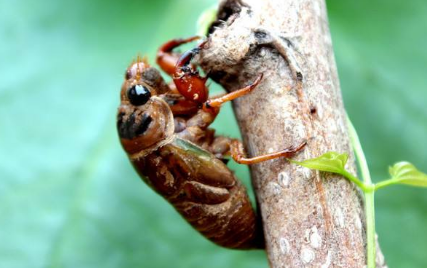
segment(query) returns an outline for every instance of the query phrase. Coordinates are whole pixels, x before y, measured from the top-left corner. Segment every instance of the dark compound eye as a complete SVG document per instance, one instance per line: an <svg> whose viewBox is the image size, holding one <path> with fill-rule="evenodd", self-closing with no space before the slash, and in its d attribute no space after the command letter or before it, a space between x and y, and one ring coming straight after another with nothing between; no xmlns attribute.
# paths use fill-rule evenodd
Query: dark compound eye
<svg viewBox="0 0 427 268"><path fill-rule="evenodd" d="M127 96L129 100L131 103L132 104L136 106L142 105L144 104L150 99L151 95L150 91L144 86L142 85L135 85L128 89Z"/></svg>

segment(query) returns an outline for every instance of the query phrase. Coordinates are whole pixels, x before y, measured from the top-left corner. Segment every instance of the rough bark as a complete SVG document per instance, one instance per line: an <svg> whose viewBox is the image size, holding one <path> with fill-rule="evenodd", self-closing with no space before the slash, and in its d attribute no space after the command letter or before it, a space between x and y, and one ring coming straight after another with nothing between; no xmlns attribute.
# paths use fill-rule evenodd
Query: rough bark
<svg viewBox="0 0 427 268"><path fill-rule="evenodd" d="M356 174L354 159L348 138L346 120L329 30L324 0L253 0L237 1L230 0L221 2L218 18L224 22L215 23L200 57L201 65L217 81L230 91L243 87L263 73L264 79L251 94L236 100L234 106L248 155L253 156L275 151L307 141L309 145L295 158L300 160L316 157L328 151L347 152L351 155L347 168ZM269 262L271 267L364 267L366 262L365 248L366 244L364 211L361 195L353 184L338 176L316 172L291 164L283 158L251 166L254 187L262 216ZM288 61L280 54L275 46L260 42L265 32L287 38L303 74L303 86L299 88ZM386 267L382 253L378 250L377 259L378 267Z"/></svg>

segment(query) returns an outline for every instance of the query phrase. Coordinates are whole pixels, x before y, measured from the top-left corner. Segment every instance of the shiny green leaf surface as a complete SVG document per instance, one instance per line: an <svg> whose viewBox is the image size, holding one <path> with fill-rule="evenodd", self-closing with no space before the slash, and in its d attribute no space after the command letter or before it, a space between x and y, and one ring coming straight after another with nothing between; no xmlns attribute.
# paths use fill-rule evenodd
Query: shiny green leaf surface
<svg viewBox="0 0 427 268"><path fill-rule="evenodd" d="M343 176L349 180L354 183L363 190L366 191L366 186L356 177L348 171L346 170L345 166L348 160L348 154L346 153L340 154L336 152L328 152L316 158L308 159L301 161L296 161L291 159L289 160L291 163L299 165L310 169L338 174Z"/></svg>
<svg viewBox="0 0 427 268"><path fill-rule="evenodd" d="M139 180L119 144L115 126L115 115L119 100L119 92L125 69L139 53L153 63L156 48L168 39L195 35L196 22L201 12L213 4L213 0L104 1L0 0L0 268L115 267L186 267L269 267L263 251L235 251L219 248L199 235L160 197ZM425 78L427 55L427 6L425 0L403 1L328 1L331 30L346 107L360 136L374 179L386 177L385 169L391 163L403 160L411 161L421 170L427 170L427 150L423 149L427 135L427 110L425 106L427 82ZM425 255L427 248L427 195L420 189L391 187L377 194L377 230L389 267L419 268L427 266ZM228 105L215 124L219 132L238 138L238 131ZM248 170L240 167L236 173L248 183Z"/></svg>
<svg viewBox="0 0 427 268"><path fill-rule="evenodd" d="M344 153L345 154L340 154L336 152L328 152L318 157L306 160L299 162L300 161L289 160L293 163L303 166L307 168L326 172L330 172L344 175L345 171L345 166L347 162L348 158L348 154Z"/></svg>
<svg viewBox="0 0 427 268"><path fill-rule="evenodd" d="M399 162L388 168L391 176L391 179L381 182L385 185L398 184L405 184L413 186L422 187L427 187L427 174L420 172L415 166L408 162Z"/></svg>

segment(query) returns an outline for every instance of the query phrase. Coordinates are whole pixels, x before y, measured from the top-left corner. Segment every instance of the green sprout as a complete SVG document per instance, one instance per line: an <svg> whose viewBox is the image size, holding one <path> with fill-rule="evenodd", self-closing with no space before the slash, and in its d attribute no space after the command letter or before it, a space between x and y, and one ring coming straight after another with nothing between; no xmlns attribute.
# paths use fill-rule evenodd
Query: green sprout
<svg viewBox="0 0 427 268"><path fill-rule="evenodd" d="M343 176L358 186L364 192L366 218L367 240L367 260L368 268L375 268L376 265L375 260L376 255L375 226L374 194L378 189L395 184L404 184L419 187L427 187L427 175L418 170L414 165L408 162L398 162L389 168L390 178L386 180L373 184L370 175L366 159L364 154L357 134L349 118L347 117L350 139L353 147L363 180L362 181L345 169L348 158L348 154L344 153L340 154L336 152L327 152L319 157L299 162L300 161L290 160L292 163L297 164L310 169L339 174Z"/></svg>

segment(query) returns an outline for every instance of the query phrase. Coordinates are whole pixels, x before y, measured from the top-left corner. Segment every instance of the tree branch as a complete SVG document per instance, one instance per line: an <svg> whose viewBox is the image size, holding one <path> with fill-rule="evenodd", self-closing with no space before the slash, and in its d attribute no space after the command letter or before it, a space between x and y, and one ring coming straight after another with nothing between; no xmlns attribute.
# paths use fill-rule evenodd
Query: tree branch
<svg viewBox="0 0 427 268"><path fill-rule="evenodd" d="M230 91L243 87L263 73L264 79L251 94L235 101L234 107L248 153L252 156L280 150L290 146L295 146L306 140L309 144L296 158L300 160L316 157L328 151L352 152L349 143L346 121L329 30L324 0L228 0L221 3L217 21L211 29L211 33L200 57L202 67L217 81ZM254 187L262 216L269 261L272 267L362 267L366 264L364 212L360 194L355 186L339 176L316 172L291 164L283 158L251 166ZM383 256L378 249L377 267L385 267ZM356 174L353 155L347 168ZM301 74L304 80L300 83Z"/></svg>

